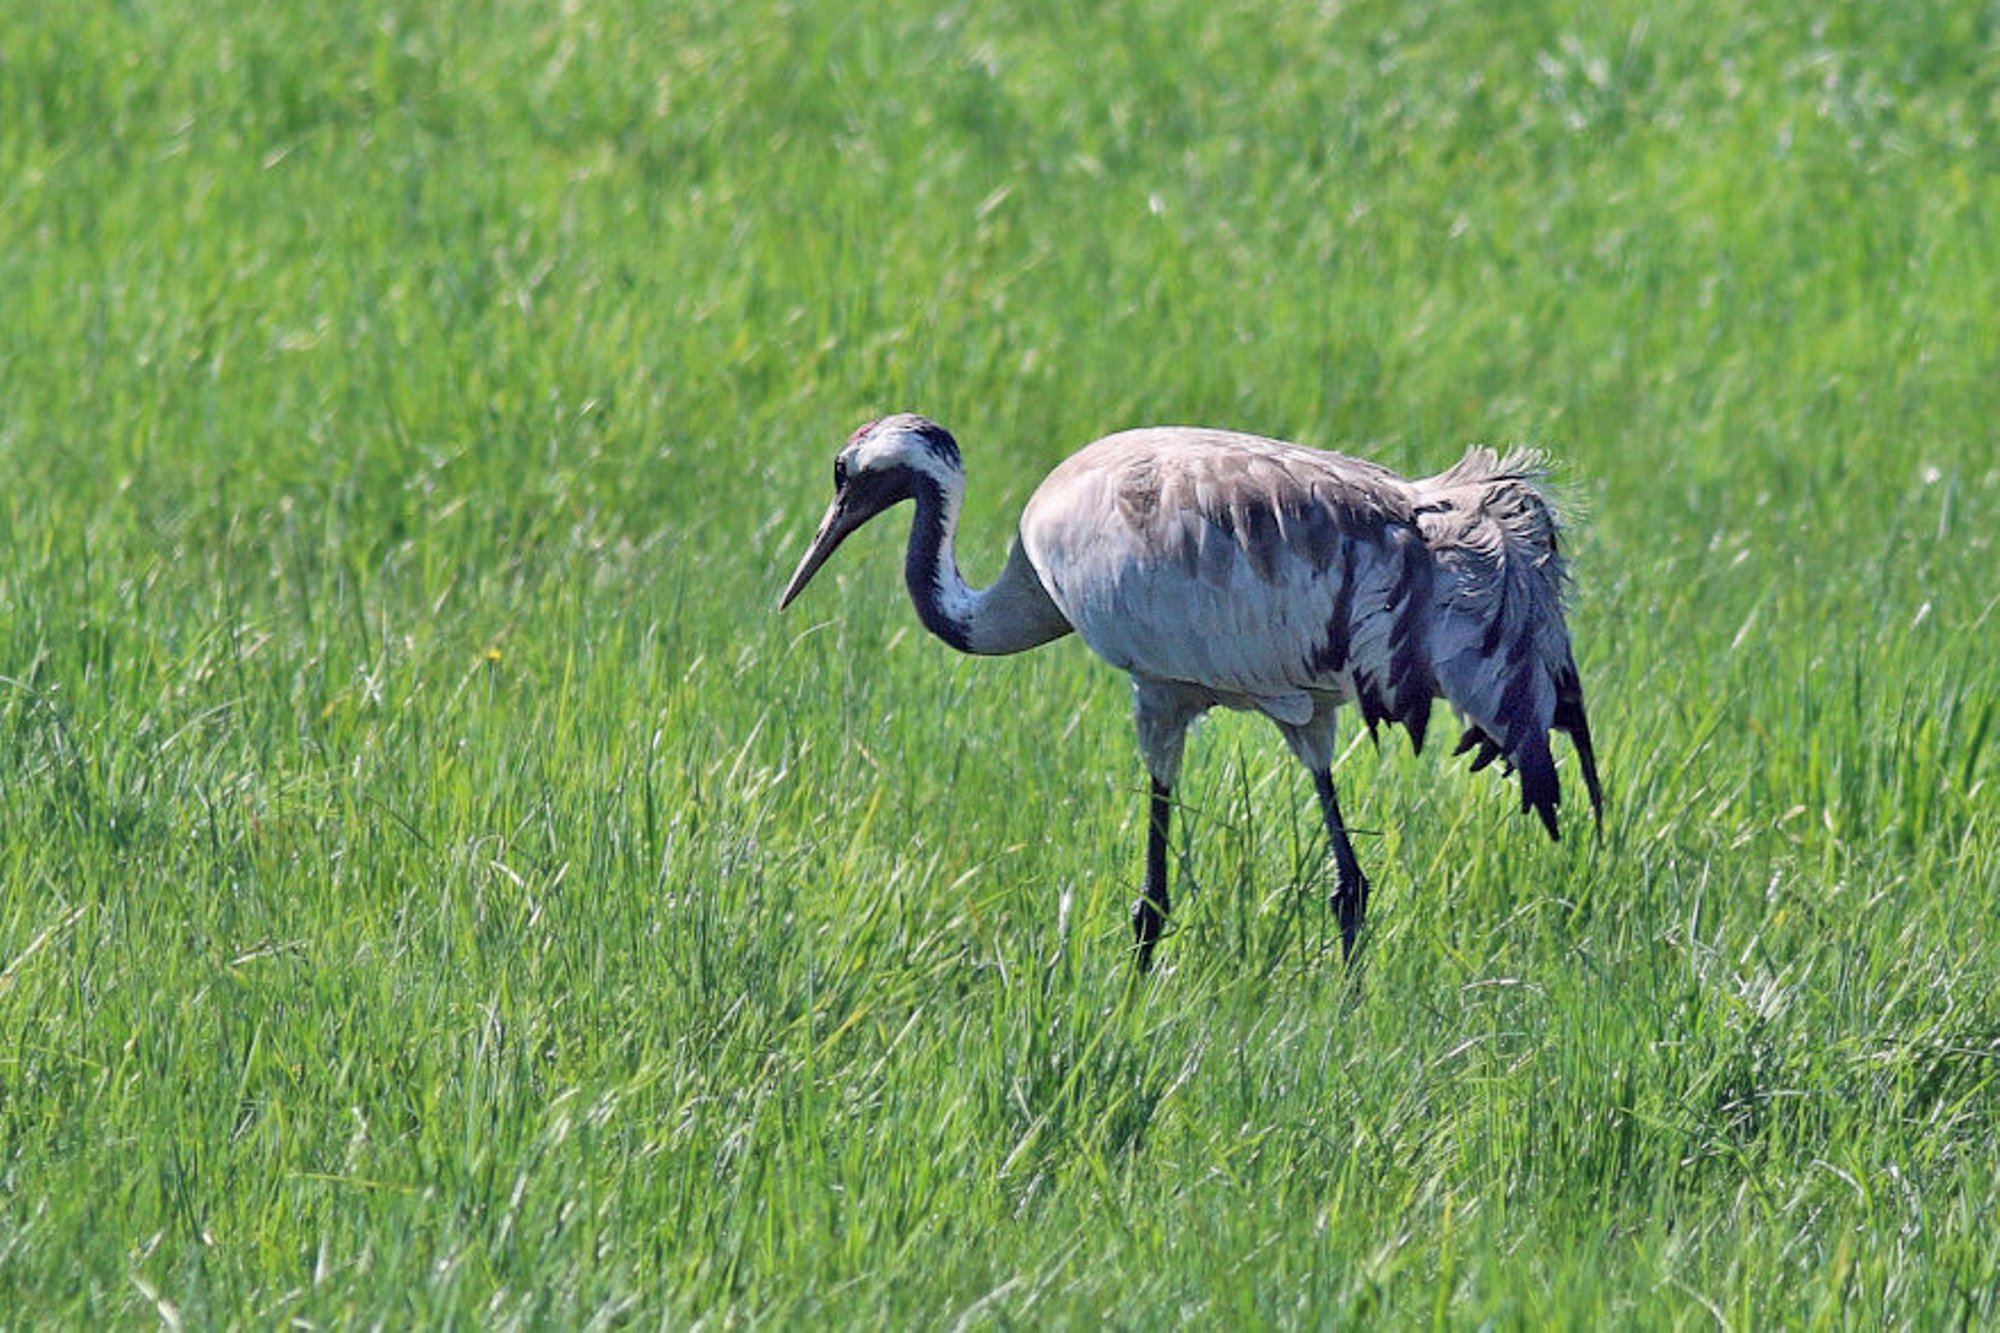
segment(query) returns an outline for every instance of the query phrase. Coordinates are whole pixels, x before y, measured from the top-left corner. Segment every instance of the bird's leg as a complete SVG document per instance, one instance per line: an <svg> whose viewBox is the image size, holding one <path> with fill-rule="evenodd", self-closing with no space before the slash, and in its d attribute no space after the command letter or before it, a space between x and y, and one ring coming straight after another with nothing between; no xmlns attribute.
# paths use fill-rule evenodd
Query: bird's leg
<svg viewBox="0 0 2000 1333"><path fill-rule="evenodd" d="M1341 930L1344 959L1352 959L1359 932L1365 918L1369 887L1348 836L1337 802L1330 771L1315 769L1312 774L1330 838L1337 871L1337 884L1330 903L1337 914Z"/></svg>
<svg viewBox="0 0 2000 1333"><path fill-rule="evenodd" d="M1208 705L1205 699L1185 685L1133 676L1136 729L1140 751L1151 780L1145 884L1140 898L1134 905L1135 963L1140 974L1150 969L1154 948L1169 912L1168 875L1168 840L1171 812L1171 792L1179 772L1188 724Z"/></svg>
<svg viewBox="0 0 2000 1333"><path fill-rule="evenodd" d="M1132 916L1135 936L1135 958L1137 969L1143 973L1150 970L1154 948L1170 909L1167 856L1171 806L1170 787L1156 779L1152 783L1147 843L1145 881L1141 897L1134 903Z"/></svg>

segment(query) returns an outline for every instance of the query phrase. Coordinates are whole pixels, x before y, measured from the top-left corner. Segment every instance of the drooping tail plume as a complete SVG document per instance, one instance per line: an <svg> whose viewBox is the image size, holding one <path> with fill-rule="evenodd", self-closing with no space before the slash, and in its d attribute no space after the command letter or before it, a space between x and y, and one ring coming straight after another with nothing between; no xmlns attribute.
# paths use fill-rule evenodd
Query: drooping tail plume
<svg viewBox="0 0 2000 1333"><path fill-rule="evenodd" d="M1575 745L1594 816L1602 823L1602 795L1581 685L1561 607L1567 572L1559 548L1559 516L1546 487L1542 459L1530 450L1499 457L1489 448L1474 447L1453 469L1417 483L1417 522L1440 571L1434 585L1431 654L1441 691L1470 723L1456 752L1474 751L1475 772L1498 759L1520 776L1522 809L1537 813L1552 839L1559 837L1560 784L1548 738L1552 728L1566 731Z"/></svg>

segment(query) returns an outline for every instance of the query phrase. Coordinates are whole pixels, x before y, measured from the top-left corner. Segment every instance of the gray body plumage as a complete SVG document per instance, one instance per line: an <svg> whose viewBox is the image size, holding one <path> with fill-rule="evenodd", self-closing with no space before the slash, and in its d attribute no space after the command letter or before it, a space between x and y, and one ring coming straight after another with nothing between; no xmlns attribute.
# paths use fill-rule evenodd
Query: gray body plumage
<svg viewBox="0 0 2000 1333"><path fill-rule="evenodd" d="M836 463L836 500L784 597L789 602L848 531L902 498L917 501L905 577L926 626L964 652L1014 653L1074 630L1103 659L1132 675L1140 748L1155 785L1147 893L1136 912L1143 966L1166 910L1164 866L1165 795L1177 778L1188 723L1212 706L1257 710L1273 720L1318 783L1341 872L1344 935L1351 946L1368 890L1340 821L1330 779L1338 708L1353 702L1370 728L1399 722L1421 750L1436 697L1446 699L1467 723L1458 751L1475 750L1475 770L1497 758L1521 775L1521 801L1557 837L1560 789L1548 736L1564 729L1575 742L1594 812L1602 805L1582 691L1563 615L1558 523L1536 456L1473 448L1449 471L1413 482L1366 460L1256 436L1202 428L1162 427L1121 432L1090 444L1056 467L1028 501L1004 574L987 590L970 589L957 571L952 544L964 486L956 442L934 422L903 415L858 430Z"/></svg>
<svg viewBox="0 0 2000 1333"><path fill-rule="evenodd" d="M1524 800L1554 829L1558 794L1547 739L1561 699L1581 693L1559 602L1563 573L1553 510L1537 484L1537 459L1476 448L1443 475L1412 482L1365 460L1249 435L1193 428L1150 428L1105 437L1064 461L1038 488L1020 519L1020 543L1051 600L1095 652L1135 677L1141 711L1166 711L1166 725L1141 723L1148 767L1164 782L1174 780L1182 722L1212 705L1252 709L1271 717L1309 768L1331 762L1336 709L1357 702L1367 723L1401 722L1421 750L1435 697L1446 697L1523 777Z"/></svg>

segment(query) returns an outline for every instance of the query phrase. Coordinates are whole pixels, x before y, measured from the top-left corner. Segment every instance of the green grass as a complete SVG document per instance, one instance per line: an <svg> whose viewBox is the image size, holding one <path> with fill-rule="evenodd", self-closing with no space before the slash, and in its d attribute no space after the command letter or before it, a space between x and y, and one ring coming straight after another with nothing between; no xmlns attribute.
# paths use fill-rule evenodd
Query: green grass
<svg viewBox="0 0 2000 1333"><path fill-rule="evenodd" d="M2000 758L2000 21L1991 5L1297 3L462 5L140 3L11 6L0 22L0 1308L29 1323L1066 1326L1935 1326L2000 1320ZM1604 837L1547 845L1499 783L1391 738L1349 752L1338 776L1378 890L1364 975L1341 970L1309 787L1266 724L1219 716L1194 738L1177 841L1181 909L1158 976L1133 985L1125 949L1145 800L1123 682L1073 641L1005 662L963 661L921 633L901 595L894 523L856 538L790 614L771 607L825 499L829 453L863 416L912 407L953 427L974 473L964 559L976 582L997 570L1012 515L1049 465L1098 433L1155 420L1228 424L1436 470L1472 439L1549 447L1580 502L1573 619L1611 797Z"/></svg>

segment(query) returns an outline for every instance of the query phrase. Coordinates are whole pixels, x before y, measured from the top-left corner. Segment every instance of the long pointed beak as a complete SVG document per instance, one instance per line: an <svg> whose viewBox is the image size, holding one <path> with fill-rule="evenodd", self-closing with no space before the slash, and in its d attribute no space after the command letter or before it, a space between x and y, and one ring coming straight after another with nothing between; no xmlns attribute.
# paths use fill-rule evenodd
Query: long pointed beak
<svg viewBox="0 0 2000 1333"><path fill-rule="evenodd" d="M860 526L868 516L865 512L857 512L846 504L844 495L837 495L825 515L814 538L781 597L778 609L783 610L797 597L814 575L847 536Z"/></svg>

